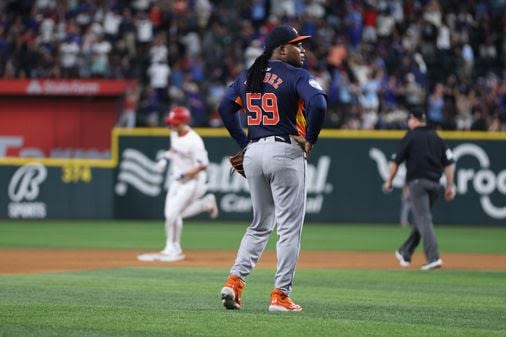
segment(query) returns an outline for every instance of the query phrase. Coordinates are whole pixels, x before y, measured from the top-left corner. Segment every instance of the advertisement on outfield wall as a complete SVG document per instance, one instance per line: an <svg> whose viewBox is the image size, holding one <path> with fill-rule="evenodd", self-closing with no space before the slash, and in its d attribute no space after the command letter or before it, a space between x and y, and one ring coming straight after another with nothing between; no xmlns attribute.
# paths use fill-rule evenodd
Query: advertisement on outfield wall
<svg viewBox="0 0 506 337"><path fill-rule="evenodd" d="M105 98L68 98L64 97L52 100L42 97L29 98L23 97L2 98L0 108L0 158L7 157L13 157L24 158L28 157L47 158L111 158L111 132L117 120L117 100Z"/></svg>
<svg viewBox="0 0 506 337"><path fill-rule="evenodd" d="M382 184L388 173L389 160L396 150L400 139L334 138L321 138L318 143L308 164L307 184L308 188L307 221L341 222L399 223L401 201L400 192L404 182L405 168L403 164L394 182L394 192L389 194L382 193ZM500 140L446 140L454 155L457 165L455 181L457 189L457 198L449 204L441 198L434 207L434 222L449 224L506 224L506 158L502 155L505 142ZM163 204L168 185L167 174L155 173L154 166L157 159L168 145L167 140L138 136L134 137L121 137L118 169L115 186L115 215L120 218L161 218L163 214ZM217 195L221 220L251 220L251 203L247 181L237 174L231 174L227 156L237 151L236 145L228 137L204 137L210 159L208 192Z"/></svg>
<svg viewBox="0 0 506 337"><path fill-rule="evenodd" d="M20 79L4 80L0 79L0 95L2 102L0 106L0 161L3 157L32 158L82 158L107 159L111 158L111 133L118 120L118 116L122 111L122 101L125 91L135 87L136 81L110 80L92 80Z"/></svg>
<svg viewBox="0 0 506 337"><path fill-rule="evenodd" d="M163 202L170 183L167 172L161 174L154 169L157 161L168 147L168 138L163 141L152 139L148 141L140 137L122 137L119 144L120 150L117 178L114 189L117 196L115 201L117 218L158 218L163 212ZM207 172L208 176L208 192L216 195L219 201L219 208L225 219L244 219L249 218L252 208L247 181L240 175L231 173L227 155L238 150L237 146L227 138L204 138L209 155L210 161ZM316 163L310 162L308 166L308 191L307 214L318 214L322 212L325 197L332 193L333 186L328 176L331 162L331 156L320 156Z"/></svg>
<svg viewBox="0 0 506 337"><path fill-rule="evenodd" d="M168 131L159 129L157 133L152 130L135 130L117 133L118 141L116 160L101 168L87 166L85 161L80 161L76 164L48 165L43 161L18 165L0 165L0 218L27 219L47 218L124 219L163 219L163 211L166 194L169 187L168 171L161 173L155 170L155 164L169 146ZM382 193L382 184L388 173L389 160L396 150L399 143L399 137L380 138L350 137L321 137L308 163L307 184L308 188L307 221L374 223L398 223L400 219L401 194L406 168L402 165L394 182L394 192L387 194ZM506 225L506 157L504 153L506 139L475 140L450 138L446 140L453 153L456 164L455 180L457 191L456 199L449 204L441 197L434 207L434 223L446 224ZM236 220L251 221L251 203L247 181L238 174L231 174L227 156L239 150L228 136L216 135L201 130L209 155L210 163L208 169L208 192L216 195L220 212L219 221ZM206 213L198 219L209 219Z"/></svg>
<svg viewBox="0 0 506 337"><path fill-rule="evenodd" d="M110 187L113 178L111 169L91 168L85 165L70 164L57 167L47 166L42 162L35 161L19 166L0 166L0 218L7 219L111 219L113 215L112 201L114 196Z"/></svg>
<svg viewBox="0 0 506 337"><path fill-rule="evenodd" d="M119 80L106 80L78 79L67 80L63 79L4 79L0 81L0 95L33 96L41 95L42 96L118 96L123 94L127 88L135 85L135 81Z"/></svg>

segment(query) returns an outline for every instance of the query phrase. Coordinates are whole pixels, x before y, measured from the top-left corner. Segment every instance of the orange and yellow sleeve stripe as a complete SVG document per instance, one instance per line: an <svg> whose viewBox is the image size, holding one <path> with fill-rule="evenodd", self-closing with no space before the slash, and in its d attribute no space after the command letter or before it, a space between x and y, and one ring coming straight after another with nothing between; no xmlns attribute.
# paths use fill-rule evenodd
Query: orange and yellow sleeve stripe
<svg viewBox="0 0 506 337"><path fill-rule="evenodd" d="M296 125L297 131L299 136L305 137L306 135L307 122L304 113L304 102L301 100L299 100L298 105L298 107L296 115Z"/></svg>

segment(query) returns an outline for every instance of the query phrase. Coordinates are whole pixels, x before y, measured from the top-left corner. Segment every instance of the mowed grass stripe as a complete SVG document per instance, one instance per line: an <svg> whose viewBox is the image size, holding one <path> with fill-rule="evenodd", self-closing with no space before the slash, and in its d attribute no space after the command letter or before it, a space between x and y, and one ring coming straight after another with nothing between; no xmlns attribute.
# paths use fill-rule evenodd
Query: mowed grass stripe
<svg viewBox="0 0 506 337"><path fill-rule="evenodd" d="M504 336L506 329L506 304L503 300L506 296L505 272L468 272L439 270L427 273L416 271L298 270L293 298L304 306L304 312L279 315L267 313L268 297L272 284L274 271L256 270L249 278L244 294L244 310L240 312L224 311L219 302L219 292L228 270L170 268L132 268L34 275L0 276L0 333L5 336L196 336L408 336Z"/></svg>
<svg viewBox="0 0 506 337"><path fill-rule="evenodd" d="M0 248L76 248L161 249L164 242L163 221L0 221ZM325 224L309 223L304 226L302 241L302 249L307 250L363 251L392 251L398 247L408 235L410 228L401 228L397 225L337 224ZM442 252L491 253L502 254L506 253L506 227L473 227L437 226L436 231ZM182 241L184 249L207 249L236 250L248 223L194 222L185 222ZM276 236L274 232L266 248L272 251L275 247Z"/></svg>

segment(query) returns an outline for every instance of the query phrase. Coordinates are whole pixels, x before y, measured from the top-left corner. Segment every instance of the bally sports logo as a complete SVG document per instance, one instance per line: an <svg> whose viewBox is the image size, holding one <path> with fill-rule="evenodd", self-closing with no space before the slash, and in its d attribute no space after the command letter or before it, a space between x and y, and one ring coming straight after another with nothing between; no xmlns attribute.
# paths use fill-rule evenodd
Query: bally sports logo
<svg viewBox="0 0 506 337"><path fill-rule="evenodd" d="M47 176L47 170L41 163L31 163L21 167L16 171L12 177L8 187L8 194L11 201L8 205L8 214L10 218L44 218L47 216L46 203L33 201L39 196L40 190L40 186L45 180Z"/></svg>
<svg viewBox="0 0 506 337"><path fill-rule="evenodd" d="M491 195L497 192L502 195L506 195L506 168L496 173L490 169L490 160L486 152L480 147L471 143L465 143L457 146L452 150L454 159L456 163L456 173L455 177L456 183L457 193L463 195L467 194L471 186L480 196L480 203L482 208L486 214L495 219L506 219L506 205L497 206L492 200ZM369 155L376 163L378 171L383 180L387 179L389 168L388 160L381 150L374 148L370 148ZM459 159L466 156L470 156L476 159L481 169L465 168L459 166ZM400 166L399 171L393 183L394 187L399 188L403 187L406 171L404 164Z"/></svg>

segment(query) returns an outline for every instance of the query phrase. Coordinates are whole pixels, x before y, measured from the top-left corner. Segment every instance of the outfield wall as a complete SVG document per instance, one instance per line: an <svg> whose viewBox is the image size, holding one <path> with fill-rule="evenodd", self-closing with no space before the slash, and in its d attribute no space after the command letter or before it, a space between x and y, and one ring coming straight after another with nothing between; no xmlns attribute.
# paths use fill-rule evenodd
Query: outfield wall
<svg viewBox="0 0 506 337"><path fill-rule="evenodd" d="M56 218L79 219L85 218L102 219L162 219L168 176L156 172L153 167L157 159L168 146L168 131L164 129L114 129L112 136L110 160L79 160L45 159L38 161L18 158L0 159L0 218ZM380 187L388 171L388 162L404 132L400 131L366 131L324 130L308 164L308 221L394 223L399 221L400 193L405 172L402 166L394 183L395 191L384 195ZM475 133L443 132L442 135L454 152L457 163L456 183L458 195L453 203L447 203L441 200L436 205L434 211L435 222L449 224L485 224L506 225L506 133ZM231 175L226 156L237 151L237 147L223 129L198 129L206 144L210 156L209 177L209 191L217 195L221 220L249 220L251 216L251 205L246 181L237 174Z"/></svg>

